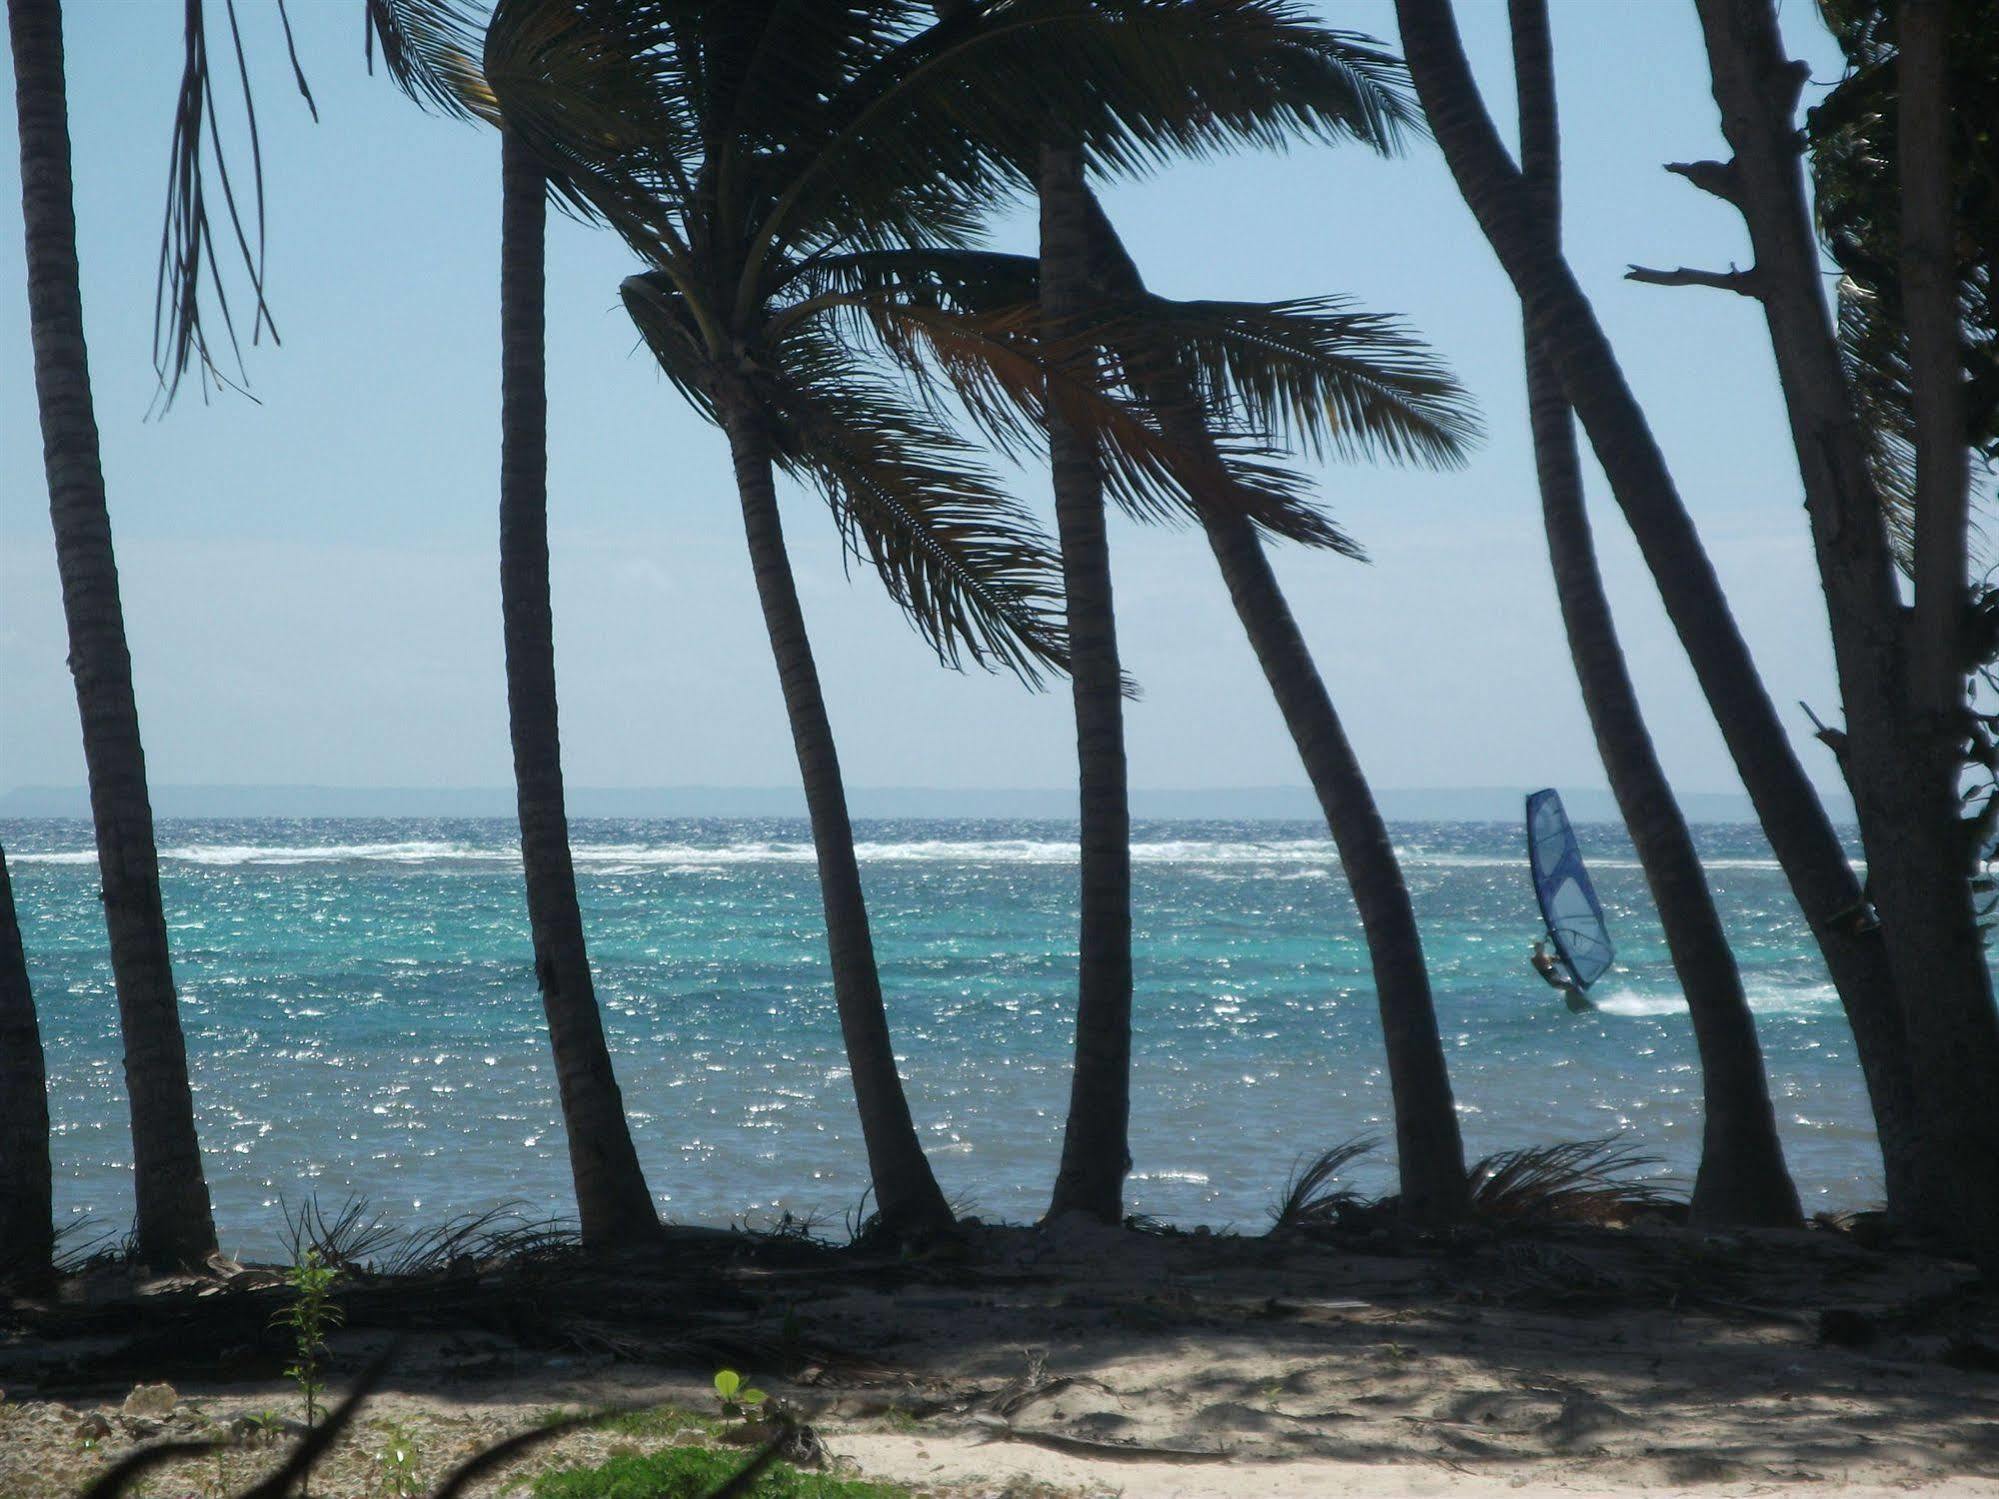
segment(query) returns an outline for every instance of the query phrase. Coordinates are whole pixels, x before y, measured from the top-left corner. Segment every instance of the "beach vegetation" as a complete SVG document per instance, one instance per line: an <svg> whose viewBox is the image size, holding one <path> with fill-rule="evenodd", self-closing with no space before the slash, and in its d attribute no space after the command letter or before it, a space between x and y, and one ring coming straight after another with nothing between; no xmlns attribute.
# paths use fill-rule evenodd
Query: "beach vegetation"
<svg viewBox="0 0 1999 1499"><path fill-rule="evenodd" d="M310 1249L286 1272L285 1281L291 1300L274 1315L273 1322L291 1333L293 1362L285 1369L285 1377L292 1381L300 1396L304 1424L309 1430L318 1422L320 1397L325 1390L321 1364L327 1352L327 1336L344 1321L344 1313L331 1297L341 1271L325 1262L315 1250Z"/></svg>
<svg viewBox="0 0 1999 1499"><path fill-rule="evenodd" d="M545 1473L533 1481L532 1499L704 1499L732 1482L744 1465L741 1455L705 1447L679 1446L647 1454L622 1454L596 1466ZM765 1466L748 1484L730 1489L744 1499L911 1499L912 1491L902 1485L798 1469L787 1463L774 1461Z"/></svg>

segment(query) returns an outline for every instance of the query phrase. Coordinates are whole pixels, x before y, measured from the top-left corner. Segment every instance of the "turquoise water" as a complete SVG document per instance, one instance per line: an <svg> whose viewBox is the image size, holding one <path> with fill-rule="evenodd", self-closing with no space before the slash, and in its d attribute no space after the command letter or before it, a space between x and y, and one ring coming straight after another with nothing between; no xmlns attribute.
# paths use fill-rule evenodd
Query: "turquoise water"
<svg viewBox="0 0 1999 1499"><path fill-rule="evenodd" d="M569 1212L562 1136L531 967L513 827L498 821L262 821L162 823L162 868L210 1183L226 1247L264 1253L276 1243L280 1200L365 1194L388 1217L418 1221L517 1200L539 1215ZM861 1196L865 1175L828 982L814 868L802 823L708 821L581 822L573 837L601 999L639 1151L663 1215L683 1221L759 1220L786 1209L840 1218ZM1265 823L1140 823L1134 833L1136 1002L1131 1209L1175 1221L1258 1227L1298 1154L1362 1132L1391 1136L1374 1000L1358 923L1323 827ZM864 822L857 830L891 1016L916 1115L943 1183L969 1212L1028 1220L1043 1209L1059 1145L1074 1002L1075 834L1057 823ZM1621 951L1593 1015L1573 1016L1525 963L1537 921L1515 826L1412 823L1395 828L1437 986L1439 1015L1470 1152L1620 1132L1684 1180L1698 1151L1699 1084L1688 1026L1645 889L1620 829L1579 830ZM111 986L87 825L20 821L4 828L51 1072L59 1212L119 1224L130 1216L129 1150ZM1712 826L1699 831L1760 1026L1785 1143L1808 1208L1864 1205L1881 1190L1863 1089L1841 1012L1758 830ZM1386 1147L1359 1174L1372 1187L1390 1180Z"/></svg>

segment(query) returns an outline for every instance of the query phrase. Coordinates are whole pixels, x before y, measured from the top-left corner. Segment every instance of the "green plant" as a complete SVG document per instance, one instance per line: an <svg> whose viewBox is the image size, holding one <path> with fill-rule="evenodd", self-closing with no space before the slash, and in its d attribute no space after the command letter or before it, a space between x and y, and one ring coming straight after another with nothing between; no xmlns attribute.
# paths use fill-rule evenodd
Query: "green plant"
<svg viewBox="0 0 1999 1499"><path fill-rule="evenodd" d="M302 1400L305 1424L309 1431L318 1421L320 1396L324 1390L320 1363L327 1350L325 1336L342 1322L343 1314L330 1298L340 1272L324 1260L317 1249L308 1247L284 1277L293 1294L290 1304L276 1314L272 1323L290 1330L294 1347L294 1361L284 1373L297 1386Z"/></svg>
<svg viewBox="0 0 1999 1499"><path fill-rule="evenodd" d="M724 1368L716 1373L713 1383L722 1416L726 1419L748 1422L756 1418L758 1410L768 1399L766 1392L746 1385L736 1371Z"/></svg>
<svg viewBox="0 0 1999 1499"><path fill-rule="evenodd" d="M543 1474L533 1484L534 1499L702 1499L736 1477L743 1464L738 1455L697 1447L671 1447L651 1454L615 1457L600 1466ZM899 1485L803 1472L785 1463L772 1463L739 1492L742 1499L912 1499L912 1491Z"/></svg>
<svg viewBox="0 0 1999 1499"><path fill-rule="evenodd" d="M418 1472L419 1452L415 1437L406 1424L397 1422L382 1422L382 1443L375 1456L381 1492L390 1499L415 1499L420 1492Z"/></svg>
<svg viewBox="0 0 1999 1499"><path fill-rule="evenodd" d="M607 1413L598 1423L599 1429L613 1435L649 1439L707 1438L719 1435L723 1424L714 1417L670 1404L647 1408Z"/></svg>

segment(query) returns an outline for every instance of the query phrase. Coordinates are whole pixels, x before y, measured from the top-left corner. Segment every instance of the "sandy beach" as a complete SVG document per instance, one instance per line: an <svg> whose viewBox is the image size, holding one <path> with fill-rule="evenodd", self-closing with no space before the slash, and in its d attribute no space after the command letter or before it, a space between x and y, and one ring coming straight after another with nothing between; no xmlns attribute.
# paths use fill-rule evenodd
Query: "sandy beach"
<svg viewBox="0 0 1999 1499"><path fill-rule="evenodd" d="M966 1494L1081 1493L1137 1496L1752 1493L1777 1492L1999 1494L1999 1319L1964 1267L1911 1252L1876 1253L1833 1231L1715 1235L1676 1230L1490 1232L1432 1244L1338 1244L1077 1228L984 1231L965 1253L905 1263L745 1240L731 1261L709 1244L650 1267L461 1268L431 1285L363 1289L350 1304L352 1326L336 1340L335 1388L390 1337L385 1321L414 1328L316 1490L331 1495L380 1495L385 1434L402 1431L427 1484L476 1448L565 1411L638 1410L652 1414L563 1438L475 1492L499 1493L528 1474L681 1443L718 1441L711 1373L738 1350L771 1349L769 1365L733 1360L810 1424L833 1469ZM8 1499L56 1499L140 1442L248 1430L297 1404L281 1379L228 1377L230 1368L267 1370L278 1345L243 1335L278 1292L155 1288L139 1315L102 1285L67 1308L14 1306L0 1354L0 1492ZM203 1494L210 1475L247 1476L280 1460L281 1438L261 1438L156 1477L154 1495ZM171 1414L126 1415L114 1368L173 1378ZM174 1303L216 1329L214 1336L163 1338ZM687 1301L689 1274L712 1284L712 1293Z"/></svg>

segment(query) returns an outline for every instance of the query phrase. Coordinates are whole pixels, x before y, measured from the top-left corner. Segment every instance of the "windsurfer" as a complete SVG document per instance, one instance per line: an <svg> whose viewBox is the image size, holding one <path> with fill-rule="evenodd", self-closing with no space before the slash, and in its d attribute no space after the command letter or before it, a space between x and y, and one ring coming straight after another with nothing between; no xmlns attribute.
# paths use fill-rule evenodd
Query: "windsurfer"
<svg viewBox="0 0 1999 1499"><path fill-rule="evenodd" d="M1572 1011L1580 1012L1593 1007L1561 960L1548 952L1545 939L1535 939L1530 962L1542 979L1562 994Z"/></svg>

